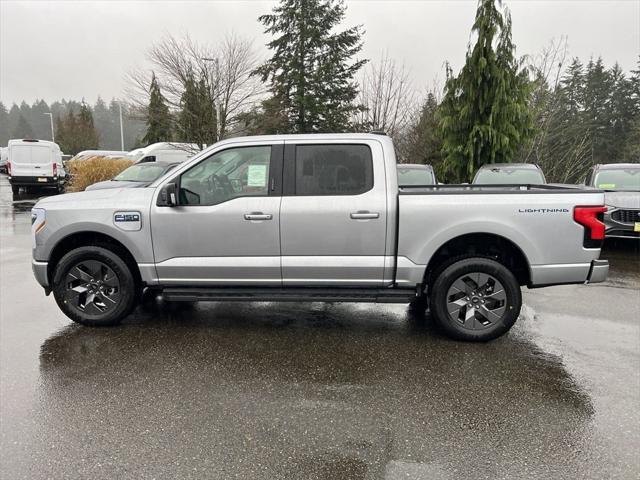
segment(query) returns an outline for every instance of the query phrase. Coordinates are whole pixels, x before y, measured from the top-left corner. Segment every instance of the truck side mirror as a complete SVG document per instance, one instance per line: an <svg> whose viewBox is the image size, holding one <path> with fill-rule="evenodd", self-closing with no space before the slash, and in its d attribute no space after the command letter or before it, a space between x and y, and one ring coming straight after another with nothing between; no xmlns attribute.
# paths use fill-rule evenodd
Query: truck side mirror
<svg viewBox="0 0 640 480"><path fill-rule="evenodd" d="M157 206L165 206L170 207L177 206L178 204L177 185L174 183L167 183L161 190L157 200Z"/></svg>

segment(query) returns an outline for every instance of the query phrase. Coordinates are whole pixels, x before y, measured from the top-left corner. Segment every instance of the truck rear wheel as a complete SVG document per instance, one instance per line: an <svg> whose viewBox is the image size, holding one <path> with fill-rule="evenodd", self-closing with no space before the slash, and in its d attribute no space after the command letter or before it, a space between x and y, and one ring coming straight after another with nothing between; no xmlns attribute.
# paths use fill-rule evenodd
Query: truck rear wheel
<svg viewBox="0 0 640 480"><path fill-rule="evenodd" d="M137 291L135 278L126 263L113 252L101 247L88 246L75 249L65 255L56 266L53 282L53 293L59 307L69 318L78 323L90 326L103 326L116 325L133 310L137 301Z"/></svg>
<svg viewBox="0 0 640 480"><path fill-rule="evenodd" d="M492 259L473 257L456 261L445 268L438 274L430 290L430 305L436 321L447 335L455 339L467 341L488 341L503 335L512 327L519 315L522 303L520 285L512 273L503 265Z"/></svg>

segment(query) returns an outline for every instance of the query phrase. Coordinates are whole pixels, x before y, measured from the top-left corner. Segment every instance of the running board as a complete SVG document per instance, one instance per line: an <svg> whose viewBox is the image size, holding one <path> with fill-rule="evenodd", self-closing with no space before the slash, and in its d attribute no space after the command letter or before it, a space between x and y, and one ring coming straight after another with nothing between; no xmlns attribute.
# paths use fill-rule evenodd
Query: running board
<svg viewBox="0 0 640 480"><path fill-rule="evenodd" d="M237 288L229 287L211 288L189 287L171 287L162 289L162 296L169 301L265 301L282 302L286 301L305 302L356 302L379 303L408 303L416 298L416 289L390 289L332 288L334 289L320 288Z"/></svg>

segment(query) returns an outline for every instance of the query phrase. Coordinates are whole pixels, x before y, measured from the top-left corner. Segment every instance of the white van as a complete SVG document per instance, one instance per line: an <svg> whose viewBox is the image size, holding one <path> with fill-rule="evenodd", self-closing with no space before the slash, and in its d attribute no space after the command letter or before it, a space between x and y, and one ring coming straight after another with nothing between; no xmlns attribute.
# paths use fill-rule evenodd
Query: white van
<svg viewBox="0 0 640 480"><path fill-rule="evenodd" d="M183 162L201 150L197 144L165 142L160 142L151 144L144 148L132 150L126 157L136 163L143 163L156 161L175 162Z"/></svg>
<svg viewBox="0 0 640 480"><path fill-rule="evenodd" d="M60 193L65 175L62 163L62 154L58 144L49 141L32 139L14 139L8 141L8 154L7 171L13 194L19 194L19 188L42 187L53 188Z"/></svg>
<svg viewBox="0 0 640 480"><path fill-rule="evenodd" d="M85 160L90 159L95 157L118 158L123 158L127 156L128 152L124 151L102 150L86 150L80 152L71 158L72 161L79 160Z"/></svg>

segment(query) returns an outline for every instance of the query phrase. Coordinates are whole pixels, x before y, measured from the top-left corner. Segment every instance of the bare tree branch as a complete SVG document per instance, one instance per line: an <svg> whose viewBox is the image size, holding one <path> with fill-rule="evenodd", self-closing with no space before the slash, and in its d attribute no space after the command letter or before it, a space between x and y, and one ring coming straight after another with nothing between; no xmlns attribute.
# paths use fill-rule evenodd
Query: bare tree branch
<svg viewBox="0 0 640 480"><path fill-rule="evenodd" d="M231 135L236 127L242 114L250 110L265 90L258 78L252 75L258 64L258 57L251 41L230 33L216 47L197 43L188 35L177 37L168 34L149 48L148 57L158 82L171 110L175 112L179 110L181 98L185 90L185 86L190 76L198 83L203 78L216 108L218 123L218 128L216 141ZM126 78L128 86L126 91L130 104L138 111L144 114L148 101L151 72L138 69L130 72Z"/></svg>

